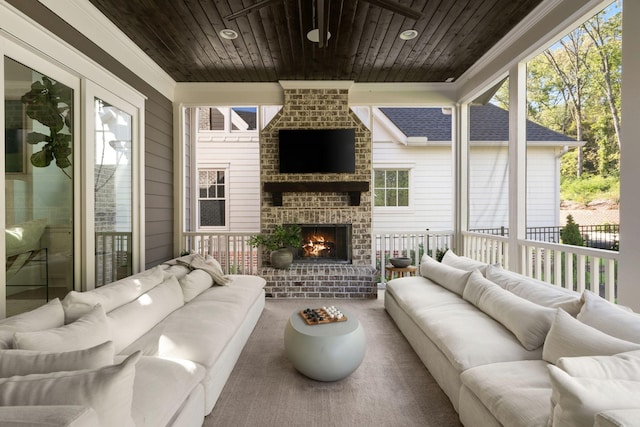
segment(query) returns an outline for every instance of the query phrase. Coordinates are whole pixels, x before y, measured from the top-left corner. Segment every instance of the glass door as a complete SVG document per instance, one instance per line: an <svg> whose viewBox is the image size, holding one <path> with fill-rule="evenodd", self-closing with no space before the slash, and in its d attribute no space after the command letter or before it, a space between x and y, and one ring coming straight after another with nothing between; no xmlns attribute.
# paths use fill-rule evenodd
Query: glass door
<svg viewBox="0 0 640 427"><path fill-rule="evenodd" d="M132 274L133 191L132 146L132 115L107 102L97 96L94 100L95 124L94 165L94 198L95 208L94 212L95 244L95 285L98 287L128 276Z"/></svg>
<svg viewBox="0 0 640 427"><path fill-rule="evenodd" d="M57 80L8 57L4 57L4 67L5 145L4 149L5 231L6 283L5 292L7 316L30 310L56 297L62 298L74 287L74 125L74 89Z"/></svg>

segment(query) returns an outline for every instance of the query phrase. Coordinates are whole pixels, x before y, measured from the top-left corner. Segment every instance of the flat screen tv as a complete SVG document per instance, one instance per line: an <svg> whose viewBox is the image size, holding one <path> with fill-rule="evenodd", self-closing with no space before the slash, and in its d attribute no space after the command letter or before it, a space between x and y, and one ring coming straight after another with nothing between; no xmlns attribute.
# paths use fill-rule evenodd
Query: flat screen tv
<svg viewBox="0 0 640 427"><path fill-rule="evenodd" d="M279 134L279 173L355 173L355 129L280 129Z"/></svg>

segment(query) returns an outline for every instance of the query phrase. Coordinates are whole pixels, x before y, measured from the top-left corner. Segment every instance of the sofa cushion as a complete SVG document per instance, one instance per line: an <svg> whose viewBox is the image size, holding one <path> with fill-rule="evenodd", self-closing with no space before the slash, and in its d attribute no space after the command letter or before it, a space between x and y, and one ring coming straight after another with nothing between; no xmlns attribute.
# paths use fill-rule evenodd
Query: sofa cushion
<svg viewBox="0 0 640 427"><path fill-rule="evenodd" d="M201 270L194 270L182 277L179 281L184 297L184 302L188 302L213 285L213 280L209 274Z"/></svg>
<svg viewBox="0 0 640 427"><path fill-rule="evenodd" d="M607 355L613 355L619 353L636 350L640 350L640 345L611 336L579 321L563 310L558 309L552 325L544 344L542 356L545 361L556 365L559 358L564 357Z"/></svg>
<svg viewBox="0 0 640 427"><path fill-rule="evenodd" d="M484 277L488 264L478 261L472 259L467 257L457 255L453 251L449 249L445 253L442 259L441 263L447 265L460 269L468 271L478 270Z"/></svg>
<svg viewBox="0 0 640 427"><path fill-rule="evenodd" d="M68 351L86 349L103 343L112 340L111 333L105 312L99 303L90 311L74 322L60 327L41 331L31 332L16 332L14 336L14 343L16 348L26 350L49 351Z"/></svg>
<svg viewBox="0 0 640 427"><path fill-rule="evenodd" d="M483 277L479 271L473 271L464 290L463 298L471 303L500 323L513 333L523 346L529 350L534 350L542 345L551 326L555 313L555 309L541 306L519 297L502 288L494 283Z"/></svg>
<svg viewBox="0 0 640 427"><path fill-rule="evenodd" d="M257 298L264 298L263 288L266 280L258 276L230 275L231 281L230 286L215 286L208 289L190 302L172 313L145 334L122 351L124 355L141 349L145 355L154 355L171 358L191 360L210 368L216 361L229 341L233 336Z"/></svg>
<svg viewBox="0 0 640 427"><path fill-rule="evenodd" d="M428 278L441 286L461 296L463 294L466 284L471 272L440 263L426 254L421 258L420 269L421 276Z"/></svg>
<svg viewBox="0 0 640 427"><path fill-rule="evenodd" d="M135 365L140 357L140 353L135 353L120 364L90 370L66 371L44 374L36 374L6 378L0 378L0 406L45 405L71 405L90 406L96 411L101 426L134 426L131 413L135 371Z"/></svg>
<svg viewBox="0 0 640 427"><path fill-rule="evenodd" d="M489 265L486 270L486 277L503 288L523 298L540 305L553 308L562 308L574 317L578 314L582 305L581 294L576 292L535 279L527 277L517 273L505 270L499 266Z"/></svg>
<svg viewBox="0 0 640 427"><path fill-rule="evenodd" d="M113 364L114 356L114 347L111 340L97 346L82 350L69 351L65 352L43 352L27 350L0 350L0 377L8 377L18 375L25 375L39 373L47 373L59 371L68 371L97 368Z"/></svg>
<svg viewBox="0 0 640 427"><path fill-rule="evenodd" d="M195 387L202 381L205 375L205 369L200 365L187 360L182 360L143 356L136 364L136 373L133 388L133 399L132 416L136 427L151 426L169 426L172 418L179 409ZM126 357L124 356L116 356L117 361Z"/></svg>
<svg viewBox="0 0 640 427"><path fill-rule="evenodd" d="M640 409L618 409L616 410L609 410L597 413L595 416L595 420L594 427L638 427L640 418Z"/></svg>
<svg viewBox="0 0 640 427"><path fill-rule="evenodd" d="M50 405L46 406L0 406L0 424L4 427L95 427L99 425L99 421L96 412L90 407L75 405Z"/></svg>
<svg viewBox="0 0 640 427"><path fill-rule="evenodd" d="M615 337L640 344L640 315L622 308L602 298L591 291L585 290L582 295L584 302L577 318L582 322Z"/></svg>
<svg viewBox="0 0 640 427"><path fill-rule="evenodd" d="M551 402L552 406L551 418L553 427L592 426L597 413L608 410L619 409L640 409L640 382L627 380L574 377L556 366L550 365L548 366L552 388Z"/></svg>
<svg viewBox="0 0 640 427"><path fill-rule="evenodd" d="M164 281L171 274L165 272L163 267L157 266L148 270L89 291L83 292L72 291L67 294L62 302L65 312L66 322L69 323L85 314L89 311L97 304L101 304L104 309L107 313L122 305L132 301Z"/></svg>
<svg viewBox="0 0 640 427"><path fill-rule="evenodd" d="M48 219L38 219L11 226L5 229L6 256L9 257L40 248L40 239L47 225Z"/></svg>
<svg viewBox="0 0 640 427"><path fill-rule="evenodd" d="M640 350L639 350L608 356L561 357L558 361L556 365L572 376L577 377L582 377L606 379L618 379L636 381L640 382Z"/></svg>
<svg viewBox="0 0 640 427"><path fill-rule="evenodd" d="M16 315L0 321L0 349L14 348L14 336L15 332L24 332L37 331L59 327L64 325L64 311L61 303L59 299L55 298L42 306L27 312Z"/></svg>
<svg viewBox="0 0 640 427"><path fill-rule="evenodd" d="M529 360L498 363L471 368L460 375L461 383L476 395L476 396L491 413L503 426L516 427L538 427L546 426L549 415L549 401L551 394L551 385L546 363L541 360Z"/></svg>
<svg viewBox="0 0 640 427"><path fill-rule="evenodd" d="M171 313L184 305L184 297L180 286L175 276L168 276L164 282L140 296L135 300L117 308L107 314L111 328L114 332L113 337L116 353L120 353L124 348L143 335Z"/></svg>

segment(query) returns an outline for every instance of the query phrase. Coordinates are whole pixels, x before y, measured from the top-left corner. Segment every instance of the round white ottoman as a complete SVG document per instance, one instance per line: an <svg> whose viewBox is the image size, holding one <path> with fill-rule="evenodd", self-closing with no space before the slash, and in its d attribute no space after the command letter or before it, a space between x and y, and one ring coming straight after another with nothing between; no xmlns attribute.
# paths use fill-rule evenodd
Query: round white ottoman
<svg viewBox="0 0 640 427"><path fill-rule="evenodd" d="M366 345L366 338L362 327L356 318L345 310L339 309L347 317L347 321L315 325L307 325L298 312L294 312L290 317L285 329L284 339L285 349L288 358L299 372L310 378L320 381L335 381L345 378L357 369L364 358Z"/></svg>

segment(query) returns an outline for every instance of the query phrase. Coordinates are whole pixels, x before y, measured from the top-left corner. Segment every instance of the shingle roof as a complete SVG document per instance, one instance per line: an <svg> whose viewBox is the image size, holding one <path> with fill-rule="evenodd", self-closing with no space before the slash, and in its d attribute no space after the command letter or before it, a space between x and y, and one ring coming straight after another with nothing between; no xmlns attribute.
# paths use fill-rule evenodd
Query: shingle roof
<svg viewBox="0 0 640 427"><path fill-rule="evenodd" d="M451 116L443 113L442 108L379 108L407 137L426 136L429 141L448 141L452 140L451 121ZM508 141L509 137L509 112L492 104L474 105L470 107L470 127L471 141ZM575 139L540 125L527 119L527 141L560 141L575 142Z"/></svg>

